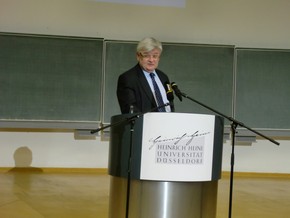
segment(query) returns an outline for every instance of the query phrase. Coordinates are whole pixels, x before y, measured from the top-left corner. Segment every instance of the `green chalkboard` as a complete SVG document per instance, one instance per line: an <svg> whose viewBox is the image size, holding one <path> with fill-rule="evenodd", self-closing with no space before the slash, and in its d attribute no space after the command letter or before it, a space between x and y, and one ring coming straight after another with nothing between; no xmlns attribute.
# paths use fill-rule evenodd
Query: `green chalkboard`
<svg viewBox="0 0 290 218"><path fill-rule="evenodd" d="M104 90L103 107L103 123L110 123L111 117L117 115L121 113L118 103L116 92L117 86L117 82L119 75L132 67L137 64L136 55L136 48L137 42L121 41L105 41L105 62L104 66L105 72Z"/></svg>
<svg viewBox="0 0 290 218"><path fill-rule="evenodd" d="M172 81L176 82L178 85L180 90L192 98L197 100L231 117L233 104L232 100L233 94L233 72L234 46L228 46L203 45L187 44L170 44L164 43L164 52L160 64L160 68L169 74ZM181 112L213 114L212 112L184 98L181 103L176 97L175 101L176 111Z"/></svg>
<svg viewBox="0 0 290 218"><path fill-rule="evenodd" d="M76 129L94 129L99 122L109 123L112 116L120 113L116 95L117 80L119 75L136 64L136 41L115 41L98 38L53 36L0 33L0 127L22 127L27 128L35 126L45 128L58 127ZM191 97L229 116L235 116L235 118L253 128L290 130L290 104L288 100L290 93L290 50L239 48L228 45L207 45L164 42L159 68L169 76L171 81L177 83L181 91ZM177 112L200 113L212 114L212 112L185 98L181 103L175 96L175 107Z"/></svg>
<svg viewBox="0 0 290 218"><path fill-rule="evenodd" d="M234 47L230 46L204 45L189 44L163 43L163 52L161 58L160 63L158 68L166 73L170 77L171 81L177 83L182 92L193 98L206 104L227 115L232 116L233 100L232 102L233 92L233 79ZM135 65L137 63L136 58L136 42L116 41L105 41L106 50L105 65L105 79L104 112L104 123L108 123L112 115L120 114L120 111L117 100L116 95L117 80L119 75ZM176 97L175 102L176 112L201 113L212 114L208 110L185 98L181 103Z"/></svg>
<svg viewBox="0 0 290 218"><path fill-rule="evenodd" d="M254 49L249 49L237 48L237 67L236 108L235 110L236 118L248 125L254 128L267 129L290 129L290 103L289 99L290 93L290 50Z"/></svg>
<svg viewBox="0 0 290 218"><path fill-rule="evenodd" d="M54 123L68 123L67 127L75 129L85 127L87 124L100 122L101 104L102 55L103 51L103 39L93 38L67 37L35 35L27 35L0 33L0 122L5 123L14 121ZM48 126L42 124L44 128Z"/></svg>

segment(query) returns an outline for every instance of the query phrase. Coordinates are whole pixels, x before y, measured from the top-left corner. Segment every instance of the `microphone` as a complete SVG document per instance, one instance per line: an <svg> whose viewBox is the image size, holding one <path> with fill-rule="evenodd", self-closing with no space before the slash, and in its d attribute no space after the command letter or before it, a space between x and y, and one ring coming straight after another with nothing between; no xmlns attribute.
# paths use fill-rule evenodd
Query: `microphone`
<svg viewBox="0 0 290 218"><path fill-rule="evenodd" d="M168 83L165 84L165 89L167 97L168 100L171 101L174 99L173 91L171 85Z"/></svg>
<svg viewBox="0 0 290 218"><path fill-rule="evenodd" d="M179 89L176 83L174 82L172 82L171 84L172 90L173 88L175 95L180 99L178 100L182 101L182 93Z"/></svg>

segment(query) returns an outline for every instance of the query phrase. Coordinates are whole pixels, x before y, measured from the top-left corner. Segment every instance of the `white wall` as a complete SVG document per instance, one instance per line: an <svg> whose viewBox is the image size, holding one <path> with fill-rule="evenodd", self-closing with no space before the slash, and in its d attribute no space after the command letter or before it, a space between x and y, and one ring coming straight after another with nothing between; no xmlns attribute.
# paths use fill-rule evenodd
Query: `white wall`
<svg viewBox="0 0 290 218"><path fill-rule="evenodd" d="M187 0L185 8L161 7L96 2L91 0L0 0L0 31L49 34L81 36L103 37L109 39L123 39L138 40L146 36L151 35L163 41L180 42L231 44L246 47L290 48L290 34L289 25L290 15L289 11L290 7L290 2L286 0L237 0L233 1L229 0Z"/></svg>
<svg viewBox="0 0 290 218"><path fill-rule="evenodd" d="M108 160L108 141L101 142L99 136L94 139L74 139L74 132L0 132L0 136L1 140L0 145L1 152L0 153L0 167L12 167L16 165L15 162L17 161L23 165L25 165L26 161L32 156L32 162L30 166L36 167L69 168L106 168ZM17 159L13 156L18 154ZM21 155L22 159L18 156ZM30 150L31 154L28 154Z"/></svg>
<svg viewBox="0 0 290 218"><path fill-rule="evenodd" d="M164 7L106 3L96 2L91 0L0 0L0 32L9 32L78 36L101 37L108 39L115 39L138 40L146 36L153 36L162 41L171 42L182 42L212 44L229 44L242 47L271 48L285 48L290 49L290 30L289 26L290 16L290 2L286 0L257 0L253 1L247 0L187 0L185 8ZM32 166L39 167L107 167L108 147L108 141L101 141L99 137L95 140L75 140L72 132L32 132L28 130L20 132L0 131L0 167L14 167L13 155L17 148L25 147L33 153ZM236 152L235 171L290 173L290 159L287 155L290 151L290 140L278 140L282 144L278 147L264 140L260 140L252 146L236 146ZM224 157L223 170L230 170L230 157L231 149L230 142L226 142L224 148Z"/></svg>
<svg viewBox="0 0 290 218"><path fill-rule="evenodd" d="M250 146L243 146L235 145L235 157L234 168L236 172L250 172L273 173L290 173L290 163L289 159L290 145L290 141L284 140L276 140L281 144L278 146L268 141L264 140L259 140L255 142ZM224 146L223 159L223 163L222 167L224 171L230 171L231 163L230 165L231 158L232 146L229 140Z"/></svg>

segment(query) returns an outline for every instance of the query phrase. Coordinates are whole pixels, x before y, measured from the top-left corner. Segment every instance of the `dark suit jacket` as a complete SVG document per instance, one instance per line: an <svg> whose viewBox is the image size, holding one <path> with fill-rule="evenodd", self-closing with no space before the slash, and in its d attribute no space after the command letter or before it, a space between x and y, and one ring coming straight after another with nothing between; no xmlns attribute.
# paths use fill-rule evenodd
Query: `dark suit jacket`
<svg viewBox="0 0 290 218"><path fill-rule="evenodd" d="M120 107L122 114L130 112L130 107L132 104L134 108L134 112L149 112L153 109L157 107L154 97L149 85L139 64L138 64L132 68L119 76L117 90L117 95ZM156 69L156 72L161 81L164 86L165 90L167 90L166 84L170 84L168 76L160 70ZM174 111L173 99L173 95L168 99L171 104L171 111Z"/></svg>

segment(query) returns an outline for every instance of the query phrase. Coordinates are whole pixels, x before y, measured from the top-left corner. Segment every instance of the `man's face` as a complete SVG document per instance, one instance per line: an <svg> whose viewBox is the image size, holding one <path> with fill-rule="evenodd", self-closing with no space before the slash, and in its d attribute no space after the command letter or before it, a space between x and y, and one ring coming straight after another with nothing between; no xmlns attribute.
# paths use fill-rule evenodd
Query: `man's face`
<svg viewBox="0 0 290 218"><path fill-rule="evenodd" d="M149 52L141 52L137 54L137 59L140 65L145 71L149 72L153 72L158 66L160 58L160 54L161 54L159 49L154 49Z"/></svg>

